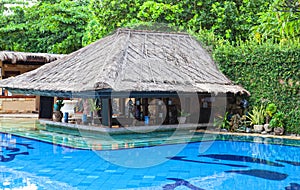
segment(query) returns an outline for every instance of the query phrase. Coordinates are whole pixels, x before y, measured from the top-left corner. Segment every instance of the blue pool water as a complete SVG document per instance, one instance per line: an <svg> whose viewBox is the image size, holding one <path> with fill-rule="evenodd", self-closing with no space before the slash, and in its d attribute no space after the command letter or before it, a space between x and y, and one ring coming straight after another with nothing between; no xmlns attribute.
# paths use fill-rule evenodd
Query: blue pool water
<svg viewBox="0 0 300 190"><path fill-rule="evenodd" d="M155 146L150 146L135 148L125 148L113 150L87 150L68 147L13 135L6 133L0 133L0 141L1 145L0 154L0 189L85 189L158 189L167 190L180 189L207 190L241 189L254 190L269 189L296 190L300 189L300 142L288 140L251 137L243 138L219 135L215 140L206 140L201 142L183 143ZM285 143L294 144L286 147ZM204 136L199 133L194 136Z"/></svg>

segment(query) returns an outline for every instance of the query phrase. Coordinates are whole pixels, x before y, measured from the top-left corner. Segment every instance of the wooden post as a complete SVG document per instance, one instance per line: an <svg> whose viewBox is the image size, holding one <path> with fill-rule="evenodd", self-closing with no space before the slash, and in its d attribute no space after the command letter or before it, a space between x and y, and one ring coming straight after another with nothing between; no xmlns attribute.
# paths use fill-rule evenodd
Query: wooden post
<svg viewBox="0 0 300 190"><path fill-rule="evenodd" d="M190 104L191 106L191 98L190 97L186 97L184 100L184 111L187 113L191 113ZM190 122L190 117L187 117L187 122Z"/></svg>
<svg viewBox="0 0 300 190"><path fill-rule="evenodd" d="M144 116L148 116L149 115L148 102L149 104L148 98L143 98L142 100L143 110L143 114Z"/></svg>
<svg viewBox="0 0 300 190"><path fill-rule="evenodd" d="M125 98L119 98L119 102L120 112L123 113L121 114L125 116Z"/></svg>
<svg viewBox="0 0 300 190"><path fill-rule="evenodd" d="M102 99L102 107L101 111L102 119L102 123L104 126L108 126L111 127L112 125L112 103L111 99L104 98L106 99Z"/></svg>
<svg viewBox="0 0 300 190"><path fill-rule="evenodd" d="M53 115L53 111L54 97L52 97L40 96L40 102L39 115L39 119L52 119Z"/></svg>
<svg viewBox="0 0 300 190"><path fill-rule="evenodd" d="M140 121L144 118L141 118L141 113L142 109L141 111L141 105L142 103L140 98L136 98L135 101L136 110L135 113L135 118Z"/></svg>
<svg viewBox="0 0 300 190"><path fill-rule="evenodd" d="M164 102L166 106L166 115L165 119L164 124L170 124L170 119L169 114L170 110L169 103L169 98L165 98L164 101Z"/></svg>

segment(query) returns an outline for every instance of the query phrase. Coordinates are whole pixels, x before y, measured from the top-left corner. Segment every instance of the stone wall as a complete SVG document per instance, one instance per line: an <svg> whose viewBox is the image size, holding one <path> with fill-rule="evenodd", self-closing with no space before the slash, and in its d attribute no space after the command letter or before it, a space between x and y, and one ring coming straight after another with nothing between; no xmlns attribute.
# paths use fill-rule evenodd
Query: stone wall
<svg viewBox="0 0 300 190"><path fill-rule="evenodd" d="M0 100L0 112L3 113L29 113L36 112L37 110L37 101L35 97L25 97L27 98L19 97L11 97L5 96L7 97L1 97Z"/></svg>

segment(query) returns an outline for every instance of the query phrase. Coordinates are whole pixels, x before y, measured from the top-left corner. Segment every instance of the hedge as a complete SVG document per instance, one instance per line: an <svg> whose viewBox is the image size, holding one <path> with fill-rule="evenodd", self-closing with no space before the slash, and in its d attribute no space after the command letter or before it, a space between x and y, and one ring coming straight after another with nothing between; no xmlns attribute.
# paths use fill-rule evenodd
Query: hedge
<svg viewBox="0 0 300 190"><path fill-rule="evenodd" d="M226 44L214 48L213 55L221 71L237 84L241 85L248 90L252 94L249 98L250 105L254 106L258 106L263 103L270 102L275 103L280 111L282 111L286 114L287 122L285 127L287 132L300 134L300 113L299 109L300 101L300 46L296 44L288 44L284 45L280 44L275 44L271 42L266 42L263 44L259 44L252 42L242 42L240 45L234 45Z"/></svg>

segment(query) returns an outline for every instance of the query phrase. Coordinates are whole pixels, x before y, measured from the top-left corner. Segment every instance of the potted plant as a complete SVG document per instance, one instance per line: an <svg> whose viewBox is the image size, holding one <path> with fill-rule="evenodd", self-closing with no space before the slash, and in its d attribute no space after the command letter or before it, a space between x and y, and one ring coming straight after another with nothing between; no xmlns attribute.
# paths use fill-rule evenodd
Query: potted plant
<svg viewBox="0 0 300 190"><path fill-rule="evenodd" d="M252 110L247 117L247 118L251 120L250 121L251 123L249 124L253 125L254 131L255 132L256 132L260 133L263 129L264 119L265 111L262 105L260 107L254 106Z"/></svg>
<svg viewBox="0 0 300 190"><path fill-rule="evenodd" d="M62 111L61 110L61 109L64 105L63 100L57 100L55 104L54 105L53 120L54 121L61 122L63 115Z"/></svg>
<svg viewBox="0 0 300 190"><path fill-rule="evenodd" d="M88 99L90 110L90 112L92 123L100 123L100 122L99 118L95 120L94 121L94 116L95 118L99 117L99 111L101 110L101 106L97 105L97 103L96 99Z"/></svg>
<svg viewBox="0 0 300 190"><path fill-rule="evenodd" d="M277 110L277 106L273 103L269 103L266 107L265 113L266 119L266 124L264 124L264 129L266 132L270 132L272 131L272 127L269 126L269 122L270 120L276 112Z"/></svg>
<svg viewBox="0 0 300 190"><path fill-rule="evenodd" d="M182 124L186 122L186 118L190 116L190 113L183 112L185 111L183 110L179 111L179 113L177 119L180 124Z"/></svg>
<svg viewBox="0 0 300 190"><path fill-rule="evenodd" d="M275 135L282 135L284 132L285 119L285 115L284 113L279 111L275 114L274 115L271 120L269 124L270 124L270 127L274 128L274 131Z"/></svg>

